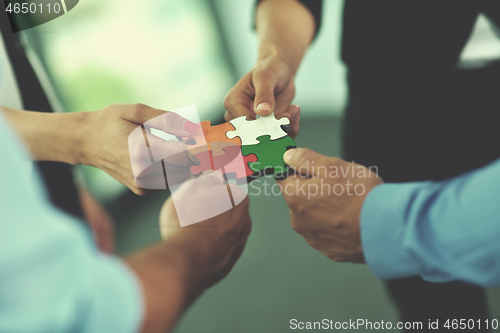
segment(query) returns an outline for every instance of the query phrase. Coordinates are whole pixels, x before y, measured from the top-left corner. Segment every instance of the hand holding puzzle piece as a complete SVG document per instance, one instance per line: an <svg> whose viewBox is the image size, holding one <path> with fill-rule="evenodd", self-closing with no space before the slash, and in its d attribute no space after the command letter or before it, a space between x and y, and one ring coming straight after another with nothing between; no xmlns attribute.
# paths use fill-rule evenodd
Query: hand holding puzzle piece
<svg viewBox="0 0 500 333"><path fill-rule="evenodd" d="M208 120L200 123L201 129L195 136L182 138L189 150L201 164L191 167L191 173L196 176L207 170L214 170L222 173L228 179L244 180L251 181L272 172L275 176L279 176L287 171L287 167L283 160L283 154L288 149L297 147L294 141L282 128L289 127L290 121L285 117L276 120L273 113L267 116L261 116L254 120L248 120L244 117L240 117L219 125L212 126Z"/></svg>

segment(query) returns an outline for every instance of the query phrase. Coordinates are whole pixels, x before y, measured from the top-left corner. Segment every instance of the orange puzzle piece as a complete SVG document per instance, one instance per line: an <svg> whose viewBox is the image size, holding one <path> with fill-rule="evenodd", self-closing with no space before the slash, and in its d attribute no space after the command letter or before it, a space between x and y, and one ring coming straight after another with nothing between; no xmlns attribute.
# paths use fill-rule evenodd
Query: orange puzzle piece
<svg viewBox="0 0 500 333"><path fill-rule="evenodd" d="M226 136L226 132L235 130L234 126L228 122L218 125L212 126L210 121L203 121L198 124L202 127L196 134L190 137L183 137L182 140L188 145L188 149L194 154L198 152L199 148L203 149L204 145L209 150L211 150L214 156L222 155L225 153L222 149L226 145L221 143L227 142L230 145L242 146L241 138L237 137L230 139ZM193 138L197 142L193 143ZM214 143L211 148L212 141Z"/></svg>

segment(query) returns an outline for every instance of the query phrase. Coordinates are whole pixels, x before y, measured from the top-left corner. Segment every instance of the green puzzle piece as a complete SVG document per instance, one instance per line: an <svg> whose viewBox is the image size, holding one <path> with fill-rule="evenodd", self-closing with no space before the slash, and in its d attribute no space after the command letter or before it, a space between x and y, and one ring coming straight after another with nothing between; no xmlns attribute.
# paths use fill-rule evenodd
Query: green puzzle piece
<svg viewBox="0 0 500 333"><path fill-rule="evenodd" d="M283 173L287 171L286 165L283 159L283 154L290 148L296 148L296 143L292 138L288 136L275 140L270 140L270 135L258 136L257 139L261 143L253 145L242 145L242 154L246 156L250 154L255 154L257 157L257 162L252 162L248 163L249 167L255 172L259 172L266 169L274 168L274 174Z"/></svg>

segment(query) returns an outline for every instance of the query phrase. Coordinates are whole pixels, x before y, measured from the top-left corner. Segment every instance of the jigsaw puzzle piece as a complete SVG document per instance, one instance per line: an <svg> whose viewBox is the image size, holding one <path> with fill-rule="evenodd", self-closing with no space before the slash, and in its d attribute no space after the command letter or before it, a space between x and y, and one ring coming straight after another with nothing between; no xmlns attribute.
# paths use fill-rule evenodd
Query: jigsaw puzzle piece
<svg viewBox="0 0 500 333"><path fill-rule="evenodd" d="M237 149L241 149L241 145L236 145L232 143L228 142L210 142L210 145L202 145L194 147L190 145L187 145L187 148L190 153L194 155L205 151L210 150L212 151L212 155L215 156L224 155L226 152L223 150L227 147L233 146L239 148Z"/></svg>
<svg viewBox="0 0 500 333"><path fill-rule="evenodd" d="M238 137L241 139L241 146L250 145L255 145L259 144L258 137L268 135L271 140L276 140L287 136L287 133L283 130L281 126L288 127L289 129L290 120L285 117L278 119L274 118L274 113L270 114L271 115L258 117L257 119L248 121L245 116L236 118L229 122L234 126L235 130L226 132L226 136L230 139Z"/></svg>
<svg viewBox="0 0 500 333"><path fill-rule="evenodd" d="M200 165L191 166L190 170L193 175L198 175L205 171L210 170L214 170L213 161L212 162L211 152L208 150L198 153L193 155L197 158L196 159L200 162Z"/></svg>
<svg viewBox="0 0 500 333"><path fill-rule="evenodd" d="M203 121L199 123L201 127L199 131L194 135L190 137L182 137L182 141L188 145L188 150L197 150L201 147L206 146L213 152L215 156L225 154L222 150L223 144L225 142L237 146L241 146L242 142L239 138L229 138L226 136L226 132L235 130L234 126L228 122L218 125L212 126L210 121ZM221 143L219 144L212 144L214 143Z"/></svg>
<svg viewBox="0 0 500 333"><path fill-rule="evenodd" d="M212 155L215 156L225 155L228 153L233 153L241 150L241 145L235 145L234 143L230 142L210 142L210 150L212 151Z"/></svg>
<svg viewBox="0 0 500 333"><path fill-rule="evenodd" d="M286 136L277 140L271 140L270 135L265 135L257 138L259 143L254 145L242 145L242 151L243 155L248 155L253 154L257 156L257 161L249 163L249 167L260 176L264 175L268 171L272 170L275 176L287 172L287 167L283 159L283 155L288 149L297 147L295 142L291 137Z"/></svg>
<svg viewBox="0 0 500 333"><path fill-rule="evenodd" d="M209 150L208 145L203 145L197 146L193 148L189 145L187 145L187 149L191 154L196 155L198 154Z"/></svg>
<svg viewBox="0 0 500 333"><path fill-rule="evenodd" d="M257 157L255 154L251 154L244 156L241 151L241 147L237 147L239 148L238 155L229 163L223 167L223 171L227 176L228 179L239 179L246 178L254 174L254 171L249 167L249 163L257 162ZM235 147L226 147L225 150L235 150ZM231 154L235 154L232 151Z"/></svg>
<svg viewBox="0 0 500 333"><path fill-rule="evenodd" d="M257 158L255 155L243 156L240 146L231 145L223 148L224 154L222 155L214 155L211 151L207 150L194 155L200 163L200 165L191 166L191 173L194 175L198 175L207 170L213 170L217 171L231 179L238 178L245 178L253 174L253 170L248 165L249 162L256 162Z"/></svg>

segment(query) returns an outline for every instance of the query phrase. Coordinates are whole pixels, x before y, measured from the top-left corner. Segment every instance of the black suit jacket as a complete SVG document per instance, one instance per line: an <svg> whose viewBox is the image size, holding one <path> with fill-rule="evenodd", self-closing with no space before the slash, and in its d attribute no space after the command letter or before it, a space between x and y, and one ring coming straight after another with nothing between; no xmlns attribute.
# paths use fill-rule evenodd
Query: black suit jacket
<svg viewBox="0 0 500 333"><path fill-rule="evenodd" d="M22 99L23 109L28 110L47 112L53 112L52 108L46 95L27 58L19 41L18 34L12 32L12 27L9 23L9 19L6 14L4 4L0 0L0 28L4 44L8 53L9 59L14 71ZM75 185L70 165L57 162L37 162L36 164L41 174L52 201L56 206L68 213L77 217L83 217L83 214L76 185Z"/></svg>

